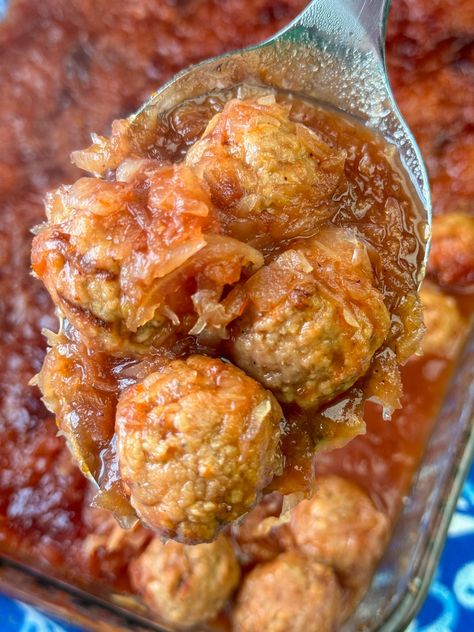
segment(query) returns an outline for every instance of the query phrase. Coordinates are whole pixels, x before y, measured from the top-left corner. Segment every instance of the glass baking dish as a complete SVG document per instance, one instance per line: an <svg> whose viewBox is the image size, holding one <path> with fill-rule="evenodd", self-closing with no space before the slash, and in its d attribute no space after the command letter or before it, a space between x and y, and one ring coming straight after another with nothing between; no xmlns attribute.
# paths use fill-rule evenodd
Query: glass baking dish
<svg viewBox="0 0 474 632"><path fill-rule="evenodd" d="M414 617L425 597L444 544L449 523L474 453L474 331L471 331L448 388L424 454L409 491L403 499L402 509L390 542L369 589L356 611L342 627L340 632L402 632ZM0 590L88 630L170 630L165 626L160 626L133 609L136 605L133 599L123 595L97 596L63 582L50 578L31 567L0 556Z"/></svg>
<svg viewBox="0 0 474 632"><path fill-rule="evenodd" d="M474 332L472 332L456 368L411 487L404 499L401 512L388 547L367 593L352 616L341 628L341 632L401 632L405 630L424 600L445 541L448 526L474 453ZM121 630L171 630L148 619L134 599L122 594L106 594L92 585L88 591L51 577L24 561L0 555L0 591L88 630L112 631ZM7 2L0 0L0 21L3 16ZM198 626L198 630L207 630L205 626Z"/></svg>

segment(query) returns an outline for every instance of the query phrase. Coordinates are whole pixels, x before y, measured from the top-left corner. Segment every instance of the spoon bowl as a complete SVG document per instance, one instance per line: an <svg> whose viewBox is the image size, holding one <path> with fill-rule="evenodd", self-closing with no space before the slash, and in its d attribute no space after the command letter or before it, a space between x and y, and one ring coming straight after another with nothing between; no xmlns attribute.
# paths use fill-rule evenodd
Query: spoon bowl
<svg viewBox="0 0 474 632"><path fill-rule="evenodd" d="M385 29L389 0L313 0L302 13L276 35L259 45L219 56L190 67L178 74L154 93L130 119L131 127L140 125L142 116L160 115L188 99L194 99L206 94L232 88L245 83L291 92L337 110L354 118L376 132L396 148L400 161L411 184L422 219L420 241L426 245L419 271L419 283L424 278L431 226L431 202L427 175L419 149L395 102L388 78L384 53Z"/></svg>

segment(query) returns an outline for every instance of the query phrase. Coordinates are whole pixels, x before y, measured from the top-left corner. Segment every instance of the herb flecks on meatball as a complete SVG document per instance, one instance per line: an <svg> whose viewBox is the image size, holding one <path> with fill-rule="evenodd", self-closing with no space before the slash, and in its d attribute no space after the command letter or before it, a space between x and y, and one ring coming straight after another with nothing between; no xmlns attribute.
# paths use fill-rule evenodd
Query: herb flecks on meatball
<svg viewBox="0 0 474 632"><path fill-rule="evenodd" d="M331 214L327 202L335 190L344 172L345 152L331 147L307 126L290 120L288 106L276 103L273 96L266 96L259 99L231 100L225 106L223 111L211 120L202 138L188 152L186 161L206 183L224 229L228 234L259 247L277 240L299 237L310 234Z"/></svg>
<svg viewBox="0 0 474 632"><path fill-rule="evenodd" d="M142 596L145 603L152 611L168 623L187 627L201 623L216 616L238 584L240 576L240 569L231 544L227 536L221 535L214 542L195 545L187 545L171 541L163 543L158 539L154 539L143 553L130 565L130 573L133 586Z"/></svg>
<svg viewBox="0 0 474 632"><path fill-rule="evenodd" d="M353 385L369 368L373 355L385 340L390 326L390 318L381 293L373 286L373 274L366 248L350 231L342 229L328 229L312 239L299 241L268 265L260 269L247 283L246 287L251 305L234 327L230 352L235 363L273 392L281 402L295 402L304 408L316 407L332 399Z"/></svg>
<svg viewBox="0 0 474 632"><path fill-rule="evenodd" d="M281 410L273 395L239 369L223 361L203 356L192 356L185 360L174 360L160 372L153 373L124 392L118 403L116 426L121 475L130 492L131 503L144 523L165 536L192 543L212 540L221 528L243 515L257 502L261 491L281 469L282 463L279 445Z"/></svg>
<svg viewBox="0 0 474 632"><path fill-rule="evenodd" d="M200 293L212 288L212 294L208 297L207 314L217 309L224 286L238 281L243 267L259 267L263 262L260 254L249 246L214 234L216 225L211 215L209 196L192 171L184 165L167 166L148 160L137 166L127 180L110 182L93 178L82 178L72 185L61 187L47 198L47 222L34 240L32 255L33 270L43 281L60 310L84 337L93 345L114 354L143 353L160 344L160 334L166 333L169 325L182 326L185 334L186 317L195 313L203 319L203 328L207 323ZM192 328L195 318L187 328Z"/></svg>

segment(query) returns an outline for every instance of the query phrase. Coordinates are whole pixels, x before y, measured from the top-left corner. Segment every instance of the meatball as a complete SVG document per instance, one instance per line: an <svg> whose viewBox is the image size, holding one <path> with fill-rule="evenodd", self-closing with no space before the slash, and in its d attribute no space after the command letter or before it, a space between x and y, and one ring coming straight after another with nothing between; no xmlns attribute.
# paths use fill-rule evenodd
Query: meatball
<svg viewBox="0 0 474 632"><path fill-rule="evenodd" d="M161 534L187 543L211 541L221 528L247 512L257 501L261 491L281 469L282 461L279 445L281 410L273 396L255 381L230 364L217 359L196 355L184 360L174 360L161 371L153 373L124 392L118 402L116 426L121 475L130 492L130 501L144 523Z"/></svg>
<svg viewBox="0 0 474 632"><path fill-rule="evenodd" d="M272 561L257 567L245 578L237 600L233 614L235 632L330 632L335 630L338 623L341 604L341 593L333 571L328 567L305 558L295 552L288 552L282 554Z"/></svg>
<svg viewBox="0 0 474 632"><path fill-rule="evenodd" d="M147 169L130 182L109 182L91 178L82 178L72 185L61 187L47 198L47 223L34 240L32 255L33 270L43 280L55 303L80 332L109 351L121 350L124 338L131 347L137 347L153 335L167 317L155 312L159 301L150 305L149 296L153 289L153 282L171 272L206 245L201 229L208 223L209 203L206 195L189 169L177 167L156 167Z"/></svg>
<svg viewBox="0 0 474 632"><path fill-rule="evenodd" d="M420 297L422 302L426 329L422 344L422 353L450 359L456 356L466 331L466 324L453 297L446 295L435 286L425 282L420 292Z"/></svg>
<svg viewBox="0 0 474 632"><path fill-rule="evenodd" d="M474 217L461 213L452 213L437 217L433 219L431 249L428 264L427 273L443 288L450 289L456 291L472 291L474 287Z"/></svg>
<svg viewBox="0 0 474 632"><path fill-rule="evenodd" d="M329 565L334 569L345 586L355 589L366 586L377 562L382 554L388 539L389 531L389 523L387 517L376 508L366 492L355 484L341 477L331 475L317 478L315 492L312 498L301 502L292 512L290 524L296 545L303 554L316 561Z"/></svg>
<svg viewBox="0 0 474 632"><path fill-rule="evenodd" d="M61 432L66 438L70 451L85 475L95 478L101 469L100 452L106 448L114 433L116 398L113 392L114 383L107 371L107 363L101 353L90 353L82 342L68 339L63 333L57 334L48 333L48 341L51 346L48 350L40 372L36 379L43 396L43 401L49 410L56 414L56 422Z"/></svg>
<svg viewBox="0 0 474 632"><path fill-rule="evenodd" d="M216 205L222 225L229 235L261 247L270 241L298 237L309 234L332 213L328 205L328 200L335 190L344 172L346 152L331 148L313 131L304 125L290 120L290 108L276 103L272 94L255 99L233 99L226 104L223 111L211 120L202 138L188 152L186 161L206 183L210 190L212 202Z"/></svg>
<svg viewBox="0 0 474 632"><path fill-rule="evenodd" d="M113 373L114 364L109 356L100 352L90 350L79 337L74 329L64 323L60 334L48 333L48 341L51 346L48 350L40 372L35 379L42 393L44 403L55 415L59 433L65 437L70 452L83 473L99 487L93 502L110 510L123 527L128 527L137 522L137 516L130 504L121 480L116 474L116 457L114 447L114 433L117 398L117 388L116 377Z"/></svg>
<svg viewBox="0 0 474 632"><path fill-rule="evenodd" d="M130 566L130 576L134 589L141 594L146 605L155 613L168 623L183 626L191 626L213 618L221 609L239 582L240 569L231 544L226 536L220 535L214 542L195 545L187 545L171 541L164 543L155 538L146 549Z"/></svg>
<svg viewBox="0 0 474 632"><path fill-rule="evenodd" d="M48 196L47 205L47 222L33 241L32 260L33 270L43 281L57 306L82 335L97 348L116 354L147 352L152 344L159 345L170 326L182 326L186 334L195 321L188 323L185 318L201 310L193 304L193 291L199 304L199 289L213 287L212 306L217 306L223 286L239 281L242 266L262 265L261 255L249 247L234 240L203 232L218 229L211 216L208 196L191 170L184 166L161 166L155 161L147 160L135 165L123 165L116 175L124 180L111 182L93 178L82 178L70 186L64 186Z"/></svg>
<svg viewBox="0 0 474 632"><path fill-rule="evenodd" d="M384 341L389 330L390 318L381 293L373 285L372 269L365 245L346 229L327 229L315 238L297 242L292 247L256 273L247 283L247 292L251 304L244 315L235 324L229 349L234 362L275 394L280 401L288 403L293 402L304 408L319 406L346 390L367 372L374 354Z"/></svg>

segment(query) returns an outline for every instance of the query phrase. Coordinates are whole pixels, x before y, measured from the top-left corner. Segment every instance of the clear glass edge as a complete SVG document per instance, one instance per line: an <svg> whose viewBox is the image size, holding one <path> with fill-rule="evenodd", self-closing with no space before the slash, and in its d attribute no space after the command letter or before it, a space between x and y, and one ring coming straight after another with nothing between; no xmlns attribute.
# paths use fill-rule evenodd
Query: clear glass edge
<svg viewBox="0 0 474 632"><path fill-rule="evenodd" d="M465 481L467 477L474 458L474 418L471 412L469 427L461 436L466 442L461 440L458 452L459 460L455 459L452 465L451 471L446 474L452 482L445 500L437 514L437 524L434 528L435 536L431 541L431 547L428 546L430 538L427 538L425 553L414 575L421 580L415 592L407 591L400 603L394 606L386 621L372 631L375 632L403 632L415 617L422 606L427 596L446 541L450 523ZM449 475L455 470L454 477Z"/></svg>
<svg viewBox="0 0 474 632"><path fill-rule="evenodd" d="M422 576L421 582L417 588L416 592L407 591L401 602L393 607L392 613L385 622L371 632L403 632L413 620L424 603L428 593L445 544L450 523L459 497L468 474L474 455L474 434L471 429L469 434L470 442L462 457L456 477L450 490L448 500L444 506L434 542L428 554L423 561L423 565L416 572L416 577Z"/></svg>

